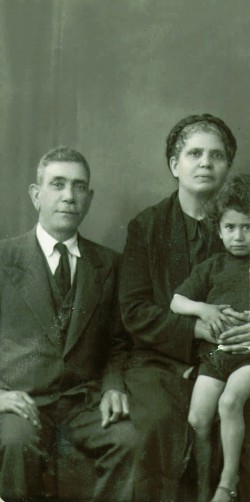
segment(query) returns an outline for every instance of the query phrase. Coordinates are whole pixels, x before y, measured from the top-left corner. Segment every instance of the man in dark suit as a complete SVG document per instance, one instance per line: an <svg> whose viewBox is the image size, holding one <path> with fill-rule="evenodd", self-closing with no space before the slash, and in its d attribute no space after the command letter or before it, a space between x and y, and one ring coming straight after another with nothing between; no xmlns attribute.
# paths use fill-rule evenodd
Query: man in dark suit
<svg viewBox="0 0 250 502"><path fill-rule="evenodd" d="M92 500L120 502L129 502L132 497L132 454L136 436L128 417L128 405L120 373L127 349L125 337L116 304L117 262L118 257L115 252L82 238L77 231L91 204L93 192L89 187L90 171L85 158L78 152L61 146L47 153L40 161L37 172L37 183L30 186L30 196L39 216L38 226L24 236L2 241L0 245L1 346L0 359L0 495L5 501L20 500L40 500L44 494L43 472L54 445L62 450L68 441L78 450L95 458L96 480Z"/></svg>

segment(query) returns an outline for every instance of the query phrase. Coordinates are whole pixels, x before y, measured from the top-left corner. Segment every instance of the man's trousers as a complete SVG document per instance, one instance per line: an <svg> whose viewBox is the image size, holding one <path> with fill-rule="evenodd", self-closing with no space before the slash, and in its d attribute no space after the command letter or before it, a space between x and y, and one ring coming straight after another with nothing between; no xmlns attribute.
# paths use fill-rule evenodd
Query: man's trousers
<svg viewBox="0 0 250 502"><path fill-rule="evenodd" d="M98 502L131 502L134 481L133 476L133 464L134 450L136 446L136 434L130 420L123 420L104 429L101 426L101 417L99 409L100 399L100 392L96 390L88 393L88 399L84 400L83 394L73 397L63 397L55 403L39 408L40 419L42 426L41 431L34 427L30 421L12 413L0 413L0 460L1 464L0 481L0 495L5 502L14 501L40 500L45 494L45 489L43 483L43 472L47 467L50 457L58 452L66 454L69 443L73 446L79 459L79 451L93 459L95 470L95 481L91 500ZM82 492L84 501L84 483L83 481Z"/></svg>

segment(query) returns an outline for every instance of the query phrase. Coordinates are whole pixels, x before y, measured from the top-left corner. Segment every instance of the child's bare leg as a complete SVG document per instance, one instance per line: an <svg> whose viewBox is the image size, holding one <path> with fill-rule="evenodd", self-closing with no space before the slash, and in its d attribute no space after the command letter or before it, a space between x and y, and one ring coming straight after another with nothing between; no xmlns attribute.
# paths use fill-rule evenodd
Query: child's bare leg
<svg viewBox="0 0 250 502"><path fill-rule="evenodd" d="M198 502L207 502L211 494L210 478L212 450L211 441L211 429L216 411L217 411L218 401L224 389L225 383L207 376L199 375L195 384L192 396L188 421L193 428L195 433L195 447L194 451L196 459L198 479Z"/></svg>
<svg viewBox="0 0 250 502"><path fill-rule="evenodd" d="M224 465L219 484L229 489L235 492L238 480L238 475L240 455L245 433L244 410L244 406L246 402L250 397L250 365L240 368L230 375L223 393L219 402L219 410L221 421L221 435L224 461ZM229 499L225 492L218 489L213 499L214 502L227 502Z"/></svg>

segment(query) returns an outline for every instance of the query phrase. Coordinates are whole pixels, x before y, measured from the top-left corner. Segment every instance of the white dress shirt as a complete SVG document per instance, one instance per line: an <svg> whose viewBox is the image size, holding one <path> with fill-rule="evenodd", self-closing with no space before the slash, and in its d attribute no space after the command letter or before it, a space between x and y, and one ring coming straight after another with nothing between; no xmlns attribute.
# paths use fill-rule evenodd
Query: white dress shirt
<svg viewBox="0 0 250 502"><path fill-rule="evenodd" d="M53 276L59 264L60 256L60 252L56 249L53 248L58 241L49 234L44 230L40 223L37 223L36 233L38 241L45 256ZM71 275L71 284L72 284L76 270L77 262L77 258L81 257L78 245L77 232L75 235L66 241L62 243L67 247L70 267Z"/></svg>

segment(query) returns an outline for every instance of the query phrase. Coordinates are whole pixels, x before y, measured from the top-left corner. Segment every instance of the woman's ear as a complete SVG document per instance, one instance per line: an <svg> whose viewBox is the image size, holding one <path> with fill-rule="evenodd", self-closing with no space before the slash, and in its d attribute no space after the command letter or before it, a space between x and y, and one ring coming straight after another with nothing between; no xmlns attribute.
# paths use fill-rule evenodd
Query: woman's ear
<svg viewBox="0 0 250 502"><path fill-rule="evenodd" d="M31 184L29 188L29 194L31 198L33 204L36 210L39 212L40 206L40 189L39 185L33 184Z"/></svg>
<svg viewBox="0 0 250 502"><path fill-rule="evenodd" d="M178 161L174 155L172 158L171 156L169 163L170 169L174 177L176 178L180 177L178 175Z"/></svg>

